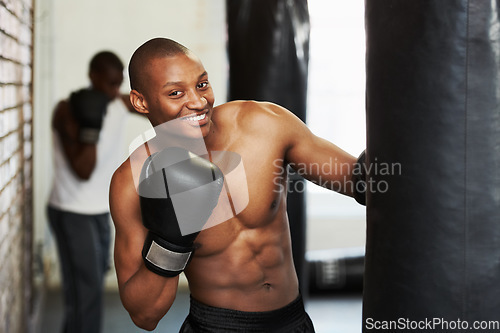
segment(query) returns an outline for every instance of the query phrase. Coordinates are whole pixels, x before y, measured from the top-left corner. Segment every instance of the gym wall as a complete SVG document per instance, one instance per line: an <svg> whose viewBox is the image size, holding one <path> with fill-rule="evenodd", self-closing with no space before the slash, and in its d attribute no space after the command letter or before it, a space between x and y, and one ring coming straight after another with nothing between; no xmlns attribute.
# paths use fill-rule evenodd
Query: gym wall
<svg viewBox="0 0 500 333"><path fill-rule="evenodd" d="M0 268L0 332L21 332L28 331L33 313L31 305L33 296L32 279L32 133L32 56L33 0L16 1L12 0L0 0L0 7L0 257L2 261Z"/></svg>

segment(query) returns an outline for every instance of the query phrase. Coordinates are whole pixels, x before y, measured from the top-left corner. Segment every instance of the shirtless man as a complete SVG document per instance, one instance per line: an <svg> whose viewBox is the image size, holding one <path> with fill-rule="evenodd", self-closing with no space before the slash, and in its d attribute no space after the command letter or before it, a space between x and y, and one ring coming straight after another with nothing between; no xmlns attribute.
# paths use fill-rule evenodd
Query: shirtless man
<svg viewBox="0 0 500 333"><path fill-rule="evenodd" d="M129 68L131 87L130 99L136 111L147 116L154 127L176 119L197 122L208 151L225 151L237 153L241 157L248 185L248 204L244 210L229 220L201 231L194 241L195 250L184 271L188 281L191 295L191 310L180 332L197 332L201 328L206 332L242 331L303 332L315 332L312 324L303 307L293 262L286 205L286 165L295 166L307 178L348 196L353 196L353 186L346 186L350 182L357 159L333 144L312 134L306 126L288 110L273 104L250 101L234 101L213 108L214 97L207 73L201 62L191 51L169 39L157 38L147 42L137 49L130 62ZM172 305L178 286L178 276L169 277L158 274L147 268L142 253L148 230L143 224L133 164L129 158L116 171L111 182L110 203L116 230L115 261L121 300L136 325L147 330L153 330ZM188 117L201 116L194 120Z"/></svg>

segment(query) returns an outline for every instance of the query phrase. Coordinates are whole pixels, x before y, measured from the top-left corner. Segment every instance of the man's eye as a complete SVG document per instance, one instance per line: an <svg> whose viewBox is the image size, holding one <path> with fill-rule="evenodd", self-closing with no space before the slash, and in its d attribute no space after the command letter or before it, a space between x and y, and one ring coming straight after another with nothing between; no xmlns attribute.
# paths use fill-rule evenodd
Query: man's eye
<svg viewBox="0 0 500 333"><path fill-rule="evenodd" d="M175 97L180 95L182 93L179 91L174 91L170 93L169 96L171 96Z"/></svg>
<svg viewBox="0 0 500 333"><path fill-rule="evenodd" d="M201 82L203 83L199 83L198 86L199 89L207 88L208 86L208 82Z"/></svg>

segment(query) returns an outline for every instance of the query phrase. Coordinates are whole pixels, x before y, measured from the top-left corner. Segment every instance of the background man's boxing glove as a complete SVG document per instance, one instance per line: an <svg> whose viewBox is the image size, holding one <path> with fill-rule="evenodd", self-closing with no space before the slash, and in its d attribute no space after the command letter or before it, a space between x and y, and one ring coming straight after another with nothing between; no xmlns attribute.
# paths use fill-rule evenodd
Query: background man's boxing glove
<svg viewBox="0 0 500 333"><path fill-rule="evenodd" d="M354 167L352 179L354 184L354 192L353 194L356 201L362 205L366 205L366 197L367 185L366 181L367 173L366 175L365 155L366 155L364 150L358 158L356 163Z"/></svg>
<svg viewBox="0 0 500 333"><path fill-rule="evenodd" d="M169 147L148 157L143 166L138 189L140 200L141 213L143 224L149 231L143 247L142 255L147 268L160 275L170 277L180 274L186 266L194 249L193 244L195 239L204 226L217 204L224 180L223 174L218 167L209 161L193 153L179 147Z"/></svg>
<svg viewBox="0 0 500 333"><path fill-rule="evenodd" d="M70 102L71 110L80 127L78 137L80 142L94 144L98 142L99 136L107 106L110 101L109 97L102 92L92 89L82 89L74 92L70 95Z"/></svg>

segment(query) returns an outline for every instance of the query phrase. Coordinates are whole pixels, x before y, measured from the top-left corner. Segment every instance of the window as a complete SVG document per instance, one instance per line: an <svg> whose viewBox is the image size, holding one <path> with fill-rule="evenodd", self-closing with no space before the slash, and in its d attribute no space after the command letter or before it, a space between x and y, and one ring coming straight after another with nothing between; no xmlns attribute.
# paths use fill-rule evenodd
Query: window
<svg viewBox="0 0 500 333"><path fill-rule="evenodd" d="M309 6L311 25L307 121L309 127L315 134L332 142L357 157L366 146L365 123L365 42L364 19L364 1L360 0L349 1L331 0L309 0ZM364 224L365 208L350 198L332 192L308 182L307 195L307 205L309 234L314 240L315 247L324 247L335 242L335 247L344 246L359 246L364 244ZM346 221L346 225L352 226L351 220L356 220L355 224L357 229L352 232L352 239L338 243L330 237L329 241L325 240L324 245L318 244L318 238L326 228L331 228L331 223L324 223L325 219L336 219L337 228L343 228L342 221Z"/></svg>

